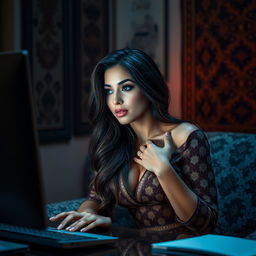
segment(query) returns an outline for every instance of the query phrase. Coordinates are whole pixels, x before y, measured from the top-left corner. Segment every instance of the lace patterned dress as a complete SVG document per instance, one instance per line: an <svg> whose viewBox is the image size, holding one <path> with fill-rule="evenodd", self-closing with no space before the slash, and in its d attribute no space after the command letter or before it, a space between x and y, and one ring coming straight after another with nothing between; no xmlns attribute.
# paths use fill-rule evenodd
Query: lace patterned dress
<svg viewBox="0 0 256 256"><path fill-rule="evenodd" d="M187 231L196 234L203 234L211 232L215 227L217 220L217 194L215 184L215 179L211 164L210 150L208 141L206 136L202 130L199 129L192 132L185 143L178 148L172 155L170 162L177 173L187 185L197 196L197 207L191 218L186 222L181 221L175 213L167 197L161 187L155 174L147 170L139 181L134 193L130 191L128 183L128 168L124 169L119 175L118 194L118 204L128 208L135 221L138 228L150 231L164 231L178 229L182 228L183 232ZM100 203L100 199L94 190L91 190L87 199Z"/></svg>

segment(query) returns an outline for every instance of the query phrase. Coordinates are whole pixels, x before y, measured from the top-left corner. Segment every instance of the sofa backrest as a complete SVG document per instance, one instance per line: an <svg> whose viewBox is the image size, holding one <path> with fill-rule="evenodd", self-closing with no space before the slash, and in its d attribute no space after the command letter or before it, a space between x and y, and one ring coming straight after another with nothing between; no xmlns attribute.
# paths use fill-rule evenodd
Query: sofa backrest
<svg viewBox="0 0 256 256"><path fill-rule="evenodd" d="M217 232L229 235L244 236L256 230L256 134L235 133L229 132L207 132L211 149L212 162L214 171L218 195L219 216Z"/></svg>

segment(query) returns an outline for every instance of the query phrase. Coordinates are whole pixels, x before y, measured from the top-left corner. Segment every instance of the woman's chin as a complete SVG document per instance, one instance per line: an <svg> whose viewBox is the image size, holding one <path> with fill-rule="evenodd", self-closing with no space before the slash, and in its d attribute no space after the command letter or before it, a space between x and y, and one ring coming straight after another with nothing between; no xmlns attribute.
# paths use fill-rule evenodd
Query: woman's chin
<svg viewBox="0 0 256 256"><path fill-rule="evenodd" d="M130 120L126 119L128 118L121 117L123 118L117 118L118 122L122 125L125 125L130 124Z"/></svg>

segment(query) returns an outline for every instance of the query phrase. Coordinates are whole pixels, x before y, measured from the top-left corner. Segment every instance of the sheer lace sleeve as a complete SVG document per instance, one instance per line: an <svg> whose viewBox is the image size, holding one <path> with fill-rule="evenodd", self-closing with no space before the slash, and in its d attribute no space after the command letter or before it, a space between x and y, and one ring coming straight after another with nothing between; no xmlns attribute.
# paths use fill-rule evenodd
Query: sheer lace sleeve
<svg viewBox="0 0 256 256"><path fill-rule="evenodd" d="M206 136L202 130L197 130L192 132L185 143L177 150L180 156L179 163L179 173L184 181L192 191L196 194L198 198L197 203L197 207L193 215L187 222L182 222L177 216L177 220L182 223L190 229L199 234L209 233L213 230L216 224L217 220L217 192L216 190L214 173L212 169L210 151L210 147Z"/></svg>
<svg viewBox="0 0 256 256"><path fill-rule="evenodd" d="M86 200L93 201L99 204L101 203L101 200L99 196L96 192L94 188L94 187L93 185L89 192L87 197Z"/></svg>

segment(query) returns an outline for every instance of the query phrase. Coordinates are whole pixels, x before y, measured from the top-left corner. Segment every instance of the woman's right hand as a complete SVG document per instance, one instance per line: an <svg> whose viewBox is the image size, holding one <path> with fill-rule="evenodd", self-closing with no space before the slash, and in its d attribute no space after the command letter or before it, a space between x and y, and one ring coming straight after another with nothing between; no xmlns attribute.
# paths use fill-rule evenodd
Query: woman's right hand
<svg viewBox="0 0 256 256"><path fill-rule="evenodd" d="M110 217L107 217L88 212L85 211L81 212L74 211L71 211L67 212L63 212L54 216L50 218L50 221L55 221L63 219L63 220L56 229L65 229L72 232L77 231L86 232L96 227L107 227L111 226L112 222ZM71 226L69 223L72 222Z"/></svg>

